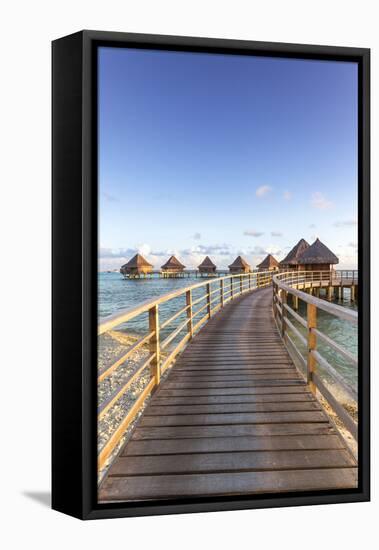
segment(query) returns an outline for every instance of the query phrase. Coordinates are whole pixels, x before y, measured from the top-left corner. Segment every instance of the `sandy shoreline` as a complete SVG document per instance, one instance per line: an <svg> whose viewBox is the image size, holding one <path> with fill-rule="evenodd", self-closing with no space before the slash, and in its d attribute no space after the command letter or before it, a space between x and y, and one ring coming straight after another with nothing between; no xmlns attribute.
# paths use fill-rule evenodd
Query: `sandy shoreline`
<svg viewBox="0 0 379 550"><path fill-rule="evenodd" d="M133 383L119 400L115 403L98 423L98 453L121 422L150 380L150 370L147 366L142 374ZM98 408L139 369L142 363L149 355L149 347L147 342L137 350L121 365L110 375L98 384ZM111 331L101 336L98 348L98 373L121 357L128 349L139 340L141 336L133 335L120 331ZM148 397L141 408L99 473L99 482L103 478L109 466L125 442L130 437L135 425L149 401ZM168 374L169 368L162 379ZM166 354L161 354L163 359Z"/></svg>

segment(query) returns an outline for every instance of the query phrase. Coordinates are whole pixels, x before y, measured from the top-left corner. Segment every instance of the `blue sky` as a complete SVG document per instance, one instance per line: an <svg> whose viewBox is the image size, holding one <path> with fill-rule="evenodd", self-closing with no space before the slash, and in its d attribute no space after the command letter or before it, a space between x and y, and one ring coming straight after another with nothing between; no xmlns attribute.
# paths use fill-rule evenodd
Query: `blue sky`
<svg viewBox="0 0 379 550"><path fill-rule="evenodd" d="M208 253L221 268L229 264L237 254L242 254L253 267L270 251L280 260L302 236L312 243L317 236L339 256L341 268L356 267L357 242L357 65L350 63L109 48L99 50L99 269L116 269L138 250L158 268L172 252L189 267L196 266Z"/></svg>

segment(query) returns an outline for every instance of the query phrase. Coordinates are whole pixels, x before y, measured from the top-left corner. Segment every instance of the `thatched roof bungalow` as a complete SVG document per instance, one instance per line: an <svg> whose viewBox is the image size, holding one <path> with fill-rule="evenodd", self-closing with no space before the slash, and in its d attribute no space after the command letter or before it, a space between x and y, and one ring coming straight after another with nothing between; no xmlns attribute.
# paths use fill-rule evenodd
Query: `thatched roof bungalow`
<svg viewBox="0 0 379 550"><path fill-rule="evenodd" d="M135 256L120 268L120 272L124 275L134 276L144 274L142 275L148 274L152 272L153 265L148 262L143 256L137 253Z"/></svg>
<svg viewBox="0 0 379 550"><path fill-rule="evenodd" d="M264 260L261 263L257 265L258 271L275 271L279 270L279 262L270 254L268 254Z"/></svg>
<svg viewBox="0 0 379 550"><path fill-rule="evenodd" d="M233 263L228 266L231 274L249 273L251 270L250 265L240 256L238 256L234 261Z"/></svg>
<svg viewBox="0 0 379 550"><path fill-rule="evenodd" d="M216 266L209 257L210 256L206 256L202 262L200 263L198 267L200 274L215 274L216 272Z"/></svg>
<svg viewBox="0 0 379 550"><path fill-rule="evenodd" d="M298 268L298 260L301 255L308 249L310 245L302 238L290 251L285 258L281 261L279 265L281 269L289 270Z"/></svg>
<svg viewBox="0 0 379 550"><path fill-rule="evenodd" d="M317 238L315 242L304 251L302 255L298 259L298 269L301 270L326 271L330 271L333 264L338 264L339 260L335 254L324 244Z"/></svg>
<svg viewBox="0 0 379 550"><path fill-rule="evenodd" d="M167 272L180 273L184 271L185 267L175 256L171 256L165 264L161 266L161 268L163 272Z"/></svg>

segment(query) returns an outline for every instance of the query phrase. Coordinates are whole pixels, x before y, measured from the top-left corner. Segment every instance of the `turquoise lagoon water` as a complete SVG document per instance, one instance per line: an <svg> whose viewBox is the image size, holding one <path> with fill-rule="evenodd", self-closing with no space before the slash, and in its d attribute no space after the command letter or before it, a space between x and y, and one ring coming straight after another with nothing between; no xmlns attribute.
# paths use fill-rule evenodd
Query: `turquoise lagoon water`
<svg viewBox="0 0 379 550"><path fill-rule="evenodd" d="M155 277L143 279L124 279L120 273L113 272L111 273L99 273L98 302L98 310L100 319L137 305L143 302L173 291L182 288L201 282L206 279L190 277L166 279ZM318 328L353 354L357 354L357 327L348 322L336 318L320 310L318 316ZM320 341L318 345L322 354L354 387L357 383L357 370L342 357ZM181 297L159 306L161 323L185 305L185 296ZM120 328L132 334L142 334L146 332L148 324L147 313L135 319ZM185 316L181 315L161 333L162 339L166 336L177 326L185 320ZM348 298L348 291L345 291L344 299L334 302L357 311L357 304L351 304ZM205 288L193 290L193 301L205 292ZM306 316L306 305L300 301L298 313L302 316ZM304 328L292 318L293 323L302 333ZM212 307L217 304L218 294L213 295L215 302ZM303 353L301 342L296 341L298 346ZM197 308L204 306L204 301L198 304Z"/></svg>
<svg viewBox="0 0 379 550"><path fill-rule="evenodd" d="M348 321L342 320L321 310L318 310L317 319L317 328L322 332L328 336L346 350L356 356L358 351L358 326L353 324ZM352 365L342 356L318 339L318 349L323 357L342 374L352 387L357 388L358 375L356 367ZM334 303L352 310L357 311L358 309L357 303L350 302L349 295L350 291L345 289L343 298L333 300ZM299 308L297 312L304 318L306 318L306 303L299 301ZM293 317L289 316L290 320L301 333L306 337L306 331ZM306 349L295 335L290 334L301 352L305 355ZM323 370L319 365L318 369L328 381L327 375Z"/></svg>
<svg viewBox="0 0 379 550"><path fill-rule="evenodd" d="M156 276L138 279L124 279L120 273L114 272L110 273L99 273L98 283L98 311L100 320L105 317L135 306L163 295L205 281L201 278L189 277L164 279ZM160 304L159 308L160 324L186 306L185 294L166 303ZM132 334L145 334L148 326L148 314L145 313L130 321L120 328ZM185 314L181 314L177 319L161 332L161 339L165 338L173 329L185 321ZM205 287L193 291L193 301L205 294ZM203 301L193 307L194 312L202 307L206 301ZM180 334L173 340L172 345L184 335ZM217 297L213 296L215 300L213 307L217 304ZM217 279L211 277L207 282Z"/></svg>

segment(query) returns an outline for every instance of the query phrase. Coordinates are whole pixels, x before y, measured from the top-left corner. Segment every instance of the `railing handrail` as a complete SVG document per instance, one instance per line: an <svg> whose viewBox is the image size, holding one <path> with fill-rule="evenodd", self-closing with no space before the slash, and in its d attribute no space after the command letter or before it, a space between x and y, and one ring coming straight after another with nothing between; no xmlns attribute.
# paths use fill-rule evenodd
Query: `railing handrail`
<svg viewBox="0 0 379 550"><path fill-rule="evenodd" d="M321 283L330 280L330 286L333 287L333 280L332 273L327 271L288 271L273 276L273 309L274 317L283 341L291 357L299 360L306 372L306 380L313 394L319 391L351 434L357 440L357 424L329 389L317 372L317 365L321 366L335 383L341 388L350 399L357 402L357 392L329 362L318 350L318 338L357 367L358 361L354 355L317 328L317 314L318 308L340 319L348 321L354 325L358 323L358 313L338 305L310 295L294 287L313 288L312 283ZM299 299L307 304L306 318L302 319L293 309L297 309L297 304L291 308L288 304L288 294ZM289 314L306 329L306 339L288 318ZM305 357L296 344L296 343L288 333L288 327L306 349ZM353 272L353 283L357 280ZM319 275L319 279L314 277L315 272Z"/></svg>
<svg viewBox="0 0 379 550"><path fill-rule="evenodd" d="M301 271L292 273L290 272L281 273L273 276L273 282L278 285L278 287L300 298L305 302L314 305L319 309L355 324L358 324L358 313L355 311L336 304L330 303L324 300L307 294L294 288L290 285L283 282L282 277L290 275L292 277L299 275L313 273L319 273L319 271L312 272L310 271ZM301 284L308 281L301 281L299 282L293 281L294 284Z"/></svg>
<svg viewBox="0 0 379 550"><path fill-rule="evenodd" d="M173 299L185 294L188 290L194 290L198 288L203 287L209 284L216 284L222 280L251 276L261 276L263 277L268 274L273 275L274 271L266 271L264 272L250 272L224 276L213 279L209 279L200 283L196 283L159 296L155 298L145 301L136 306L126 308L119 312L100 319L98 326L98 336L121 324L126 322L137 316L147 311L156 305L159 305Z"/></svg>

